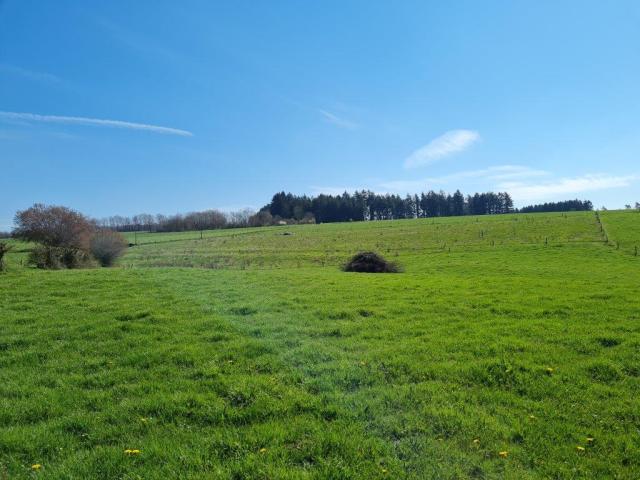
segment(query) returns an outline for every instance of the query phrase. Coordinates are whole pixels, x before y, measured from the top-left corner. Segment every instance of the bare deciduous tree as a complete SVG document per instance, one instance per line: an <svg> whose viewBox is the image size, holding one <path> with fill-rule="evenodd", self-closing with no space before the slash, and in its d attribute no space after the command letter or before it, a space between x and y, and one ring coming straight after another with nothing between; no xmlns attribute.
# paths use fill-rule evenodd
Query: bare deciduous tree
<svg viewBox="0 0 640 480"><path fill-rule="evenodd" d="M46 206L42 204L36 204L31 208L17 212L14 222L17 226L13 233L14 237L27 241L38 243L46 246L79 249L87 250L94 230L93 224L83 215L66 207L56 206Z"/></svg>
<svg viewBox="0 0 640 480"><path fill-rule="evenodd" d="M248 222L250 226L255 227L273 225L275 220L269 211L265 210L262 210L257 213L249 218Z"/></svg>
<svg viewBox="0 0 640 480"><path fill-rule="evenodd" d="M81 214L68 208L59 206L46 206L42 204L36 204L30 208L16 213L15 220L16 228L13 233L15 237L23 240L41 244L32 251L30 262L41 268L58 268L62 266L73 268L86 264L90 259L88 253L90 241L95 229L94 224Z"/></svg>
<svg viewBox="0 0 640 480"><path fill-rule="evenodd" d="M229 212L227 215L228 225L235 228L240 227L245 227L249 225L249 220L254 213L254 211L248 208L246 208L241 210Z"/></svg>

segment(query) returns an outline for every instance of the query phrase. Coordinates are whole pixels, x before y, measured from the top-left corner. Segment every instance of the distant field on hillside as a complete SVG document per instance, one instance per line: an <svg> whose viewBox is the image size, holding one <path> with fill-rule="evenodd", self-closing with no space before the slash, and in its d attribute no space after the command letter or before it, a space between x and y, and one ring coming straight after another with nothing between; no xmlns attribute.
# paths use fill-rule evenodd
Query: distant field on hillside
<svg viewBox="0 0 640 480"><path fill-rule="evenodd" d="M198 232L128 234L129 242L137 241L138 246L131 249L122 263L129 266L170 266L220 268L276 268L338 265L350 255L360 250L376 250L388 256L405 260L410 264L426 253L450 252L458 254L491 248L510 248L522 246L549 246L579 243L588 244L605 242L593 211L571 213L508 215L469 217L451 217L430 219L312 225L299 225L249 229L207 231L202 233Z"/></svg>
<svg viewBox="0 0 640 480"><path fill-rule="evenodd" d="M16 242L7 273L0 275L0 478L115 478L451 479L636 478L640 467L640 259L632 248L640 242L640 213L632 212L582 212L271 227L200 232L136 234L138 245L129 249L117 268L43 272L23 266L29 246ZM404 267L403 274L374 275L341 272L340 265L359 250L376 250Z"/></svg>

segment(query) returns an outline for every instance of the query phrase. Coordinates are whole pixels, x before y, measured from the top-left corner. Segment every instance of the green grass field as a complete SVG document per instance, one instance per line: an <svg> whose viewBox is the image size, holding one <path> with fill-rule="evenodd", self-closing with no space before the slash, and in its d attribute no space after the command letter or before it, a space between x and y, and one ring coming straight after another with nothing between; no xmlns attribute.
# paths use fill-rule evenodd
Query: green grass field
<svg viewBox="0 0 640 480"><path fill-rule="evenodd" d="M18 243L8 259L8 272L0 276L0 478L113 479L383 479L573 479L640 478L640 260L633 247L640 244L640 215L636 212L600 212L582 212L275 227L204 232L136 235L139 246L131 247L116 268L43 272L23 266L29 246ZM370 248L403 265L404 273L384 275L345 273L338 268L352 253Z"/></svg>

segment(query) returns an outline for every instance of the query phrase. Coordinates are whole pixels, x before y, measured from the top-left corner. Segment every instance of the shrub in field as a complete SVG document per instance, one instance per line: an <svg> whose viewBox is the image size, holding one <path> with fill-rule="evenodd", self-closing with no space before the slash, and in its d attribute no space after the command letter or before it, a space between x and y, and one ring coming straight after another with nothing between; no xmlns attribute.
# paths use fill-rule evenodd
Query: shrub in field
<svg viewBox="0 0 640 480"><path fill-rule="evenodd" d="M81 214L66 207L54 206L46 206L42 204L36 204L30 208L17 213L14 220L17 226L13 233L14 237L27 241L53 247L88 250L89 242L94 230L93 224Z"/></svg>
<svg viewBox="0 0 640 480"><path fill-rule="evenodd" d="M350 261L343 267L344 271L349 272L378 273L397 273L401 270L397 264L388 261L378 254L374 252L360 252L352 257Z"/></svg>
<svg viewBox="0 0 640 480"><path fill-rule="evenodd" d="M93 262L90 255L85 250L66 247L55 247L44 245L38 245L31 250L28 259L28 263L42 269L56 269L67 268L71 269L91 266Z"/></svg>
<svg viewBox="0 0 640 480"><path fill-rule="evenodd" d="M42 269L57 269L62 268L61 258L57 251L56 247L50 247L42 245L38 245L31 250L28 257L27 263Z"/></svg>
<svg viewBox="0 0 640 480"><path fill-rule="evenodd" d="M3 271L5 268L4 260L4 256L7 252L11 250L12 247L10 246L5 242L0 242L0 271Z"/></svg>
<svg viewBox="0 0 640 480"><path fill-rule="evenodd" d="M94 231L94 225L83 215L68 208L57 206L46 206L42 204L36 204L31 208L17 212L15 218L16 228L13 233L14 237L39 244L32 252L29 257L29 262L40 268L76 268L90 263L90 257L88 253L90 240Z"/></svg>
<svg viewBox="0 0 640 480"><path fill-rule="evenodd" d="M124 237L120 233L109 230L98 230L92 238L90 244L90 249L91 253L100 264L104 267L108 267L112 265L118 257L122 255L128 244Z"/></svg>

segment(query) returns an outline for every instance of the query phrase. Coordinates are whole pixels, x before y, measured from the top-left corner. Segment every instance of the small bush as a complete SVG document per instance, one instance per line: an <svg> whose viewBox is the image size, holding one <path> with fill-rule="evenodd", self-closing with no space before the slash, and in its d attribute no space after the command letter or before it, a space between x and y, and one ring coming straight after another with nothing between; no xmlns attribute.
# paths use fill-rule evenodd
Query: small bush
<svg viewBox="0 0 640 480"><path fill-rule="evenodd" d="M122 255L128 244L123 236L117 232L109 230L100 230L91 238L90 249L91 253L103 267L109 267Z"/></svg>
<svg viewBox="0 0 640 480"><path fill-rule="evenodd" d="M392 262L387 261L381 256L374 252L362 252L353 256L349 262L344 266L343 270L347 272L379 273L397 273L401 270L398 265Z"/></svg>
<svg viewBox="0 0 640 480"><path fill-rule="evenodd" d="M11 250L12 247L5 242L0 242L0 271L4 271L5 267L4 259L4 255Z"/></svg>
<svg viewBox="0 0 640 480"><path fill-rule="evenodd" d="M59 255L56 252L56 247L36 246L30 251L28 258L27 263L41 269L58 269L62 268Z"/></svg>
<svg viewBox="0 0 640 480"><path fill-rule="evenodd" d="M42 269L53 269L70 268L68 269L90 266L92 262L90 257L86 251L79 249L60 247L54 247L42 245L37 245L30 253L28 259L28 263Z"/></svg>

